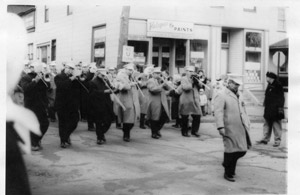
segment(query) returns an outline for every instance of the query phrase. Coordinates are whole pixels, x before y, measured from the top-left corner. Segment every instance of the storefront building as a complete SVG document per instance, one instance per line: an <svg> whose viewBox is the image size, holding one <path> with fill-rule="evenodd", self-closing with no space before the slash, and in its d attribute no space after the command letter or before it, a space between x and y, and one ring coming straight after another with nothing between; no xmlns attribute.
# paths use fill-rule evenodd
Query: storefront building
<svg viewBox="0 0 300 195"><path fill-rule="evenodd" d="M122 58L123 52L122 47L125 45L134 47L134 62L140 66L144 66L148 64L153 64L169 71L171 75L184 72L184 66L193 65L203 70L207 76L213 80L228 73L241 74L245 75L244 82L249 89L265 89L265 74L268 70L269 50L269 45L282 39L286 38L285 26L278 27L279 22L285 23L285 17L282 13L282 8L267 8L253 7L249 8L214 7L169 7L107 7L95 6L85 7L63 6L58 7L36 6L33 12L20 14L31 26L29 31L28 60L38 60L48 63L54 59L59 63L69 60L87 62L95 61L98 65L102 64L108 67L122 67L123 62Z"/></svg>

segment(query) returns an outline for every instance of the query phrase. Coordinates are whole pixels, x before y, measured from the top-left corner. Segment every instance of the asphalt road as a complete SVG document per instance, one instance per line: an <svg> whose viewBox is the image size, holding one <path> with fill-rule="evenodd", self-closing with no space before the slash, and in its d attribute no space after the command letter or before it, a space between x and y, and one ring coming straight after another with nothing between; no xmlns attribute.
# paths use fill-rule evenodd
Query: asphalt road
<svg viewBox="0 0 300 195"><path fill-rule="evenodd" d="M107 195L124 195L128 194L145 195L164 195L235 194L287 194L287 162L286 129L283 133L282 145L278 148L272 147L273 140L267 145L255 145L255 141L262 136L262 123L253 123L250 133L254 146L238 162L236 173L236 182L229 182L223 178L224 169L221 165L223 157L223 143L213 123L202 123L200 129L201 138L189 137L191 138L182 137L179 129L172 128L170 124L166 124L162 132L162 138L158 140L150 138L150 129L143 130L136 126L131 133L132 140L128 143L122 140L122 130L116 129L114 123L106 135L107 143L101 146L96 144L96 134L87 130L87 124L80 122L77 129L71 136L72 146L66 149L60 149L57 123L51 123L49 128L42 142L43 150L25 156L31 187L33 195L92 195L96 194Z"/></svg>

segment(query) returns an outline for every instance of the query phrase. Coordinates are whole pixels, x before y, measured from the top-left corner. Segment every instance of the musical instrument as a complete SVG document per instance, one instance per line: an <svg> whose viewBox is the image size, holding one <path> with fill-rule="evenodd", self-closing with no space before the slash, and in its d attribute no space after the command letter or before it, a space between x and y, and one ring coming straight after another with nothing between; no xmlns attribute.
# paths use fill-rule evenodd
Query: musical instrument
<svg viewBox="0 0 300 195"><path fill-rule="evenodd" d="M89 92L89 91L84 85L81 81L83 81L87 78L83 78L85 79L83 80L80 79L85 75L82 74L82 70L77 68L73 71L72 76L76 76L75 77L78 82L87 92L88 94Z"/></svg>
<svg viewBox="0 0 300 195"><path fill-rule="evenodd" d="M199 76L194 74L192 74L191 77L191 79L196 79L200 84L204 86L209 90L210 90L210 87L205 84L201 81ZM199 77L199 78L198 79L198 77Z"/></svg>
<svg viewBox="0 0 300 195"><path fill-rule="evenodd" d="M138 83L134 77L132 77L132 81L136 83L135 84L142 95L144 98L145 96L142 91L139 85L138 84Z"/></svg>

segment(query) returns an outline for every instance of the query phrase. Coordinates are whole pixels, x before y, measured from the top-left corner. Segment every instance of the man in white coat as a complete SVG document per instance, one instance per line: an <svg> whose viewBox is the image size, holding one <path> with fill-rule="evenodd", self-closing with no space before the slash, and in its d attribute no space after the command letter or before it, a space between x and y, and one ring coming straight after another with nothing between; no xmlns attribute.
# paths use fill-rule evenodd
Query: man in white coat
<svg viewBox="0 0 300 195"><path fill-rule="evenodd" d="M251 145L251 141L248 132L250 129L250 122L243 103L238 92L238 88L242 83L242 78L237 76L233 76L229 79L227 88L225 88L223 92L218 93L215 98L215 117L217 128L221 136L223 137L224 147L225 148L223 165L225 169L224 178L229 181L233 182L236 180L234 179L237 160L245 155L247 150Z"/></svg>

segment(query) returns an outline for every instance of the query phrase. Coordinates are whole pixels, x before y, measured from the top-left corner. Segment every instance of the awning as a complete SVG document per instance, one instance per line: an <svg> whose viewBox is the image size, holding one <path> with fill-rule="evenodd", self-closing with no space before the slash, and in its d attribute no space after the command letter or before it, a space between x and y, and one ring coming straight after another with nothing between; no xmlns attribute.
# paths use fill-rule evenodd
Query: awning
<svg viewBox="0 0 300 195"><path fill-rule="evenodd" d="M288 42L288 38L284 39L269 46L269 49L288 49L289 45Z"/></svg>

